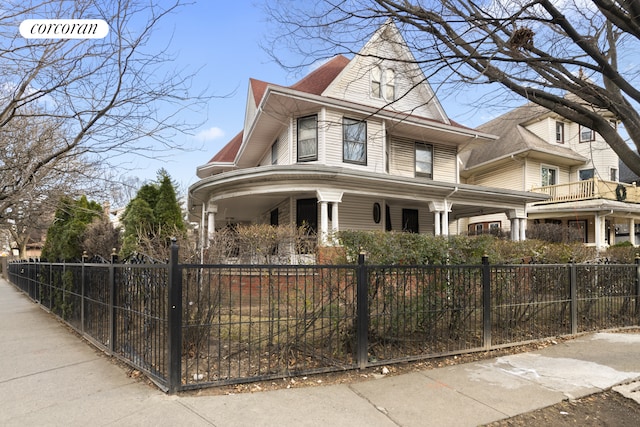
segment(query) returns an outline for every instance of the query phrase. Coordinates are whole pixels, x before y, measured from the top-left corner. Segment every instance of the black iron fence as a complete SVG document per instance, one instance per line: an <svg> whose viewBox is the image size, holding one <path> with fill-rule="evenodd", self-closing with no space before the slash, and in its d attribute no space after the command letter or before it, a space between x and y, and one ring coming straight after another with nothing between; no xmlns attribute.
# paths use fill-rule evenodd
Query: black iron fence
<svg viewBox="0 0 640 427"><path fill-rule="evenodd" d="M10 281L101 348L143 371L167 392L357 368L478 351L588 331L639 325L640 315L640 264L491 265L485 257L483 265L459 266L377 266L365 264L362 256L357 265L215 265L179 264L175 245L169 264L67 264L23 262L9 264Z"/></svg>

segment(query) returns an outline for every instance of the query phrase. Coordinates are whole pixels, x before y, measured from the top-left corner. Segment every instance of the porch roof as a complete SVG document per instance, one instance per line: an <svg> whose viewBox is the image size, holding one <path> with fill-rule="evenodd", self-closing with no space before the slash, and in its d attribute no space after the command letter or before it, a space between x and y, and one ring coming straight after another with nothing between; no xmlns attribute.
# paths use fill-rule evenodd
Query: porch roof
<svg viewBox="0 0 640 427"><path fill-rule="evenodd" d="M292 195L296 197L316 197L318 192L338 190L347 194L354 194L380 199L398 201L428 206L429 202L446 200L453 205L451 219L477 215L501 212L511 209L522 209L526 203L544 200L549 197L543 194L464 184L435 181L419 178L395 176L384 174L351 170L347 168L316 165L275 165L241 169L210 176L192 185L189 190L190 199L189 210L193 218L199 218L202 212L202 205L210 200L219 205L218 213L225 212L225 217L232 217L236 220L252 221L260 214L274 208L284 198Z"/></svg>

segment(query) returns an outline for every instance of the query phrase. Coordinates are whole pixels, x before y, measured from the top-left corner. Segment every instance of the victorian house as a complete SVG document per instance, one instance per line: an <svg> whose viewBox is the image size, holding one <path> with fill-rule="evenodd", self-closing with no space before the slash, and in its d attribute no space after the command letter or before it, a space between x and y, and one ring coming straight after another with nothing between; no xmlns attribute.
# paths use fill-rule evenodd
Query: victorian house
<svg viewBox="0 0 640 427"><path fill-rule="evenodd" d="M460 156L461 148L472 143L494 145L496 137L490 132L467 128L449 119L394 23L390 22L379 28L355 57L336 56L292 86L282 86L253 79L249 81L244 128L205 164L197 168L198 181L189 188L189 204L191 217L200 222L204 244L219 228L231 225L257 223L298 226L305 224L317 233L320 245L334 246L333 232L344 230L392 230L438 235L467 233L468 218L489 214L499 214L508 221L515 240L524 238L527 205L547 199L548 195L530 192L528 188L506 188L498 182L464 182L461 178L463 165Z"/></svg>

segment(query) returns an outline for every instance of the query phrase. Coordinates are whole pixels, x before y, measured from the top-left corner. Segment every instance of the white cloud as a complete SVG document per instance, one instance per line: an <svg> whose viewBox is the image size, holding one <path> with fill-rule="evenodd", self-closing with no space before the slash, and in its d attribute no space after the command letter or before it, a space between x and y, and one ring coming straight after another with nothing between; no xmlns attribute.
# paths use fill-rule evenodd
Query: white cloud
<svg viewBox="0 0 640 427"><path fill-rule="evenodd" d="M195 139L199 141L208 141L213 140L224 137L225 134L223 130L217 127L213 127L206 129L199 132L195 135Z"/></svg>

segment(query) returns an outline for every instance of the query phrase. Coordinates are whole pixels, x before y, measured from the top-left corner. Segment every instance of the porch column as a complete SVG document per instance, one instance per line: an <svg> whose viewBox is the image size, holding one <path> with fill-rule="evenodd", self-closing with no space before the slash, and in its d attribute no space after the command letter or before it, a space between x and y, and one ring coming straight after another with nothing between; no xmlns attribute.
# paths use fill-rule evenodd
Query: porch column
<svg viewBox="0 0 640 427"><path fill-rule="evenodd" d="M332 203L331 219L332 225L331 229L332 233L337 233L339 230L339 213L338 205L342 200L343 192L332 190L317 190L316 193L318 201L320 204L320 241L321 245L325 246L330 243L336 243L334 242L329 242L329 225L328 204Z"/></svg>
<svg viewBox="0 0 640 427"><path fill-rule="evenodd" d="M511 225L511 240L514 241L518 241L520 237L519 228L519 218L512 218L510 219Z"/></svg>
<svg viewBox="0 0 640 427"><path fill-rule="evenodd" d="M635 222L634 218L630 218L629 221L629 242L633 244L634 246L636 245L635 234Z"/></svg>
<svg viewBox="0 0 640 427"><path fill-rule="evenodd" d="M449 234L449 214L448 216L449 208L448 204L445 200L445 208L442 213L442 218L441 225L442 235L444 236L448 236Z"/></svg>
<svg viewBox="0 0 640 427"><path fill-rule="evenodd" d="M595 246L597 250L601 250L604 246L604 220L597 212L594 216L594 232Z"/></svg>
<svg viewBox="0 0 640 427"><path fill-rule="evenodd" d="M328 234L328 201L320 201L320 214L321 218L320 225L320 233L321 243L326 246Z"/></svg>
<svg viewBox="0 0 640 427"><path fill-rule="evenodd" d="M338 203L334 202L333 204L332 202L332 232L334 235L334 240L336 234L339 230L338 208Z"/></svg>
<svg viewBox="0 0 640 427"><path fill-rule="evenodd" d="M515 209L507 211L507 215L510 220L511 226L511 239L514 241L526 240L526 221L527 221L525 208L520 209Z"/></svg>
<svg viewBox="0 0 640 427"><path fill-rule="evenodd" d="M214 238L215 230L215 215L217 212L217 205L211 202L209 202L207 206L207 242L206 247L209 247L209 241Z"/></svg>
<svg viewBox="0 0 640 427"><path fill-rule="evenodd" d="M448 225L448 212L450 204L445 201L440 202L434 201L429 202L429 207L430 211L434 213L434 235L439 236L441 235L446 236L449 234Z"/></svg>

